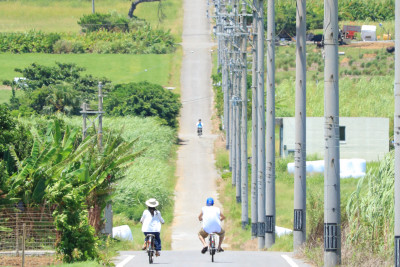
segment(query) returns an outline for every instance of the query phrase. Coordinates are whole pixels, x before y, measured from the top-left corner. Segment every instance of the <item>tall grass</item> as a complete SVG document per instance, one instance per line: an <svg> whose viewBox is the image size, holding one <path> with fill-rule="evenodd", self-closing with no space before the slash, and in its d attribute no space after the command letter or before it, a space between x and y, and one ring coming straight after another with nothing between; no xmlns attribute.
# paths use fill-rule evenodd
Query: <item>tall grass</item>
<svg viewBox="0 0 400 267"><path fill-rule="evenodd" d="M394 186L394 154L392 150L381 162L378 168L368 172L366 176L360 179L357 188L351 196L347 204L346 210L348 217L348 227L346 243L350 246L356 247L359 253L367 253L378 256L389 261L394 252Z"/></svg>
<svg viewBox="0 0 400 267"><path fill-rule="evenodd" d="M140 158L136 159L134 163L127 171L124 178L117 183L115 193L113 199L115 203L114 208L115 212L125 214L128 218L136 221L140 218L145 207L144 203L148 198L153 197L157 198L162 208L170 206L172 202L174 178L174 167L171 161L173 154L176 135L175 130L169 127L160 125L156 118L123 117L113 118L105 117L103 120L104 128L111 130L118 131L122 130L122 137L129 141L139 138L134 151L146 150ZM81 118L65 119L69 123L77 127L81 127Z"/></svg>

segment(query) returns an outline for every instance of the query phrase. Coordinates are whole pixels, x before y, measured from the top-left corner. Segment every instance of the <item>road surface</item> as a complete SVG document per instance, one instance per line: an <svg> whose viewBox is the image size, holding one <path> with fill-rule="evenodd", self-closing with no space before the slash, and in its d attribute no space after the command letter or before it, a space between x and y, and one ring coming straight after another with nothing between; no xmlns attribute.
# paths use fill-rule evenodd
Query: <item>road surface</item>
<svg viewBox="0 0 400 267"><path fill-rule="evenodd" d="M218 174L215 168L213 149L215 137L211 133L212 99L211 74L212 63L211 58L211 49L214 44L211 40L210 25L206 16L207 0L184 0L184 25L182 43L184 53L181 74L181 98L183 107L181 111L179 137L181 145L178 151L177 168L178 179L175 194L175 204L174 219L172 229L172 250L201 250L202 246L197 236L200 224L197 218L208 197L213 197L217 199L216 181ZM204 125L202 138L197 136L196 122L201 118Z"/></svg>
<svg viewBox="0 0 400 267"><path fill-rule="evenodd" d="M213 149L216 137L211 132L211 123L213 100L211 81L211 73L212 65L211 48L216 45L211 41L210 23L206 15L207 7L207 0L184 0L184 19L183 40L182 44L184 53L183 58L181 76L181 98L183 106L181 112L179 135L180 145L178 152L177 169L178 182L175 191L175 206L172 230L172 251L161 251L161 257L155 258L155 264L162 266L207 266L211 264L222 266L288 266L292 267L308 266L293 258L292 253L247 251L229 251L229 243L225 247L226 251L215 256L215 263L211 263L211 258L209 254L202 255L200 251L202 246L196 235L201 226L197 218L208 197L213 197L216 201L216 205L219 206L216 182L219 176L216 170ZM148 264L148 258L146 253L142 251L122 251L120 256L115 261L118 267L141 266ZM197 137L196 123L200 117L204 123L203 136Z"/></svg>
<svg viewBox="0 0 400 267"><path fill-rule="evenodd" d="M161 257L154 258L154 263L156 266L191 267L219 266L240 267L249 266L286 267L301 267L310 266L304 264L300 261L291 257L291 254L279 252L266 252L248 251L244 252L238 251L226 251L222 253L216 253L214 263L211 262L211 257L209 253L201 254L200 251L161 251ZM146 253L142 251L123 251L119 257L119 262L115 267L123 267L144 266L149 264L148 257Z"/></svg>

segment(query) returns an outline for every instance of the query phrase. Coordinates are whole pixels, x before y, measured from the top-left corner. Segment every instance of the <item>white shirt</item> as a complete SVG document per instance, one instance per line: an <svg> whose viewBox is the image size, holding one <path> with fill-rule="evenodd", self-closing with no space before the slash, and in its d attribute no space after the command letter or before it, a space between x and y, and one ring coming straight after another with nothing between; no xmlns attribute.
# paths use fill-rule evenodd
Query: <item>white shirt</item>
<svg viewBox="0 0 400 267"><path fill-rule="evenodd" d="M203 216L202 215L203 223L203 228L205 232L210 233L219 233L221 230L220 210L218 207L210 206L205 206L202 208L202 212Z"/></svg>
<svg viewBox="0 0 400 267"><path fill-rule="evenodd" d="M140 221L142 224L142 232L160 232L161 230L161 224L165 223L164 222L164 220L161 216L161 215L160 211L155 210L154 216L152 216L149 210L144 210L143 214L140 220Z"/></svg>

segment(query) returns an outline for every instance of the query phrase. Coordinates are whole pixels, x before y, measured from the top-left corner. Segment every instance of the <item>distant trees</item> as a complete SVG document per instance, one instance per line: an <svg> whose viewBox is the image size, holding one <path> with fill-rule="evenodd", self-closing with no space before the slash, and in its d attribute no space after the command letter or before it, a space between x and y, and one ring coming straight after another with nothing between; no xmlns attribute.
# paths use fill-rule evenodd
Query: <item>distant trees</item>
<svg viewBox="0 0 400 267"><path fill-rule="evenodd" d="M181 106L179 95L165 89L159 85L146 82L141 82L139 83L118 84L109 94L104 104L106 112L115 116L125 116L130 115L146 117L151 116L159 117L162 123L176 128L178 124L178 117Z"/></svg>

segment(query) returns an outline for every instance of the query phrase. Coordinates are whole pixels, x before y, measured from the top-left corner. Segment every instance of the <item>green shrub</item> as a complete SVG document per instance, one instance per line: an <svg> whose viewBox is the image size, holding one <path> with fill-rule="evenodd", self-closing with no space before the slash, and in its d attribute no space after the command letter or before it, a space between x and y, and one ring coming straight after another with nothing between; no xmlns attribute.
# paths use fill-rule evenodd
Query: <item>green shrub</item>
<svg viewBox="0 0 400 267"><path fill-rule="evenodd" d="M41 53L53 53L53 46L57 41L61 39L60 35L56 33L43 33L45 32L31 30L31 31L23 33L0 33L0 52L25 53L30 53L34 52Z"/></svg>
<svg viewBox="0 0 400 267"><path fill-rule="evenodd" d="M124 32L129 30L129 25L130 19L116 13L110 14L95 13L93 14L83 15L78 22L82 29L82 32L93 32L102 29L109 31L122 31Z"/></svg>
<svg viewBox="0 0 400 267"><path fill-rule="evenodd" d="M178 117L181 105L179 98L179 95L165 89L162 86L145 82L136 83L120 84L115 86L114 90L109 93L104 103L105 109L109 114L116 116L124 116L131 115L145 117L157 116L163 123L176 128L178 124L177 116Z"/></svg>

